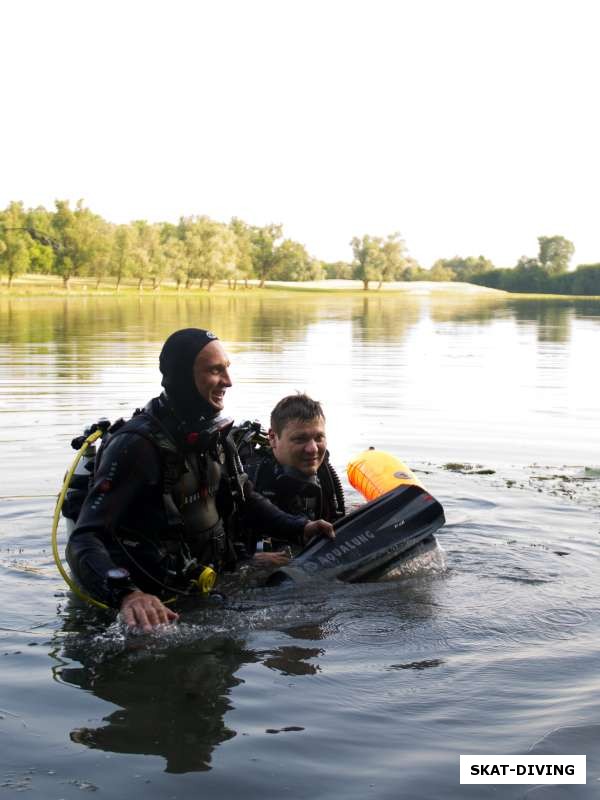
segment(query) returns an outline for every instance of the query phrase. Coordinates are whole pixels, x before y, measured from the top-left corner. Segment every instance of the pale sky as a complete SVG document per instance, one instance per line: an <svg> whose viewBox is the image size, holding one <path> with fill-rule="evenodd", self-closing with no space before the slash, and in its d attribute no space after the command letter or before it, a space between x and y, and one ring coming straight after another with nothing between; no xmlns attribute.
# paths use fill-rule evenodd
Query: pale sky
<svg viewBox="0 0 600 800"><path fill-rule="evenodd" d="M283 223L285 234L305 244L312 255L325 260L351 259L350 239L355 235L401 232L411 255L428 268L436 258L484 254L498 266L513 266L521 255L537 254L537 235L564 235L576 244L574 263L600 262L600 122L598 41L600 2L593 0L309 0L1 0L0 5L0 208L13 199L52 209L54 198L82 199L93 210L112 222L177 220L180 215L203 214L225 222L235 215L252 224Z"/></svg>

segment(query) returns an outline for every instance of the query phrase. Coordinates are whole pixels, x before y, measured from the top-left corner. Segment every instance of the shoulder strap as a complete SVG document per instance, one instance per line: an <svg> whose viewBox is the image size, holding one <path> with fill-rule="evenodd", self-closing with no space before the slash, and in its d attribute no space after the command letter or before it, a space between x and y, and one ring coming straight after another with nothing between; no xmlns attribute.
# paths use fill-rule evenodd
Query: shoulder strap
<svg viewBox="0 0 600 800"><path fill-rule="evenodd" d="M235 506L241 508L246 501L245 488L248 480L248 476L245 471L232 434L229 432L222 440L223 449L225 457L225 464L228 476L231 492Z"/></svg>
<svg viewBox="0 0 600 800"><path fill-rule="evenodd" d="M119 420L111 426L103 438L101 447L98 452L98 458L107 444L117 436L123 434L131 434L139 436L152 444L158 451L161 461L163 477L163 494L170 494L175 484L179 479L184 469L184 460L166 429L157 417L153 415L148 406L142 410L138 408L132 418L126 422Z"/></svg>

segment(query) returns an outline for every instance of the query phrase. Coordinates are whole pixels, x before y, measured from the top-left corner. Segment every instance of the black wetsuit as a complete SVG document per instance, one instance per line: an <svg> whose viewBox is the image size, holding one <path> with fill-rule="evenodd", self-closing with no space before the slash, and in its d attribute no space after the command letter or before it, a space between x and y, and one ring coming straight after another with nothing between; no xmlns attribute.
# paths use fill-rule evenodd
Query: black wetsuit
<svg viewBox="0 0 600 800"><path fill-rule="evenodd" d="M174 590L184 591L201 568L209 564L218 570L235 567L236 553L232 544L231 529L237 517L266 537L272 533L291 544L301 544L306 516L291 516L281 511L256 492L233 465L238 453L226 430L184 445L173 432L169 409L162 396L152 401L144 411L107 436L98 456L92 483L67 546L67 560L79 584L95 598L114 607L119 607L123 595L135 588L163 597L172 595ZM116 567L123 567L130 573L131 581L115 586L106 575Z"/></svg>
<svg viewBox="0 0 600 800"><path fill-rule="evenodd" d="M310 520L325 519L333 524L345 515L345 508L343 491L338 475L330 464L328 451L316 475L308 476L293 468L279 464L268 447L264 447L259 452L241 449L240 455L244 463L244 468L256 490L283 511L293 515L302 515ZM252 553L256 548L257 542L262 538L256 530L250 527L245 543L247 550ZM286 542L274 534L271 538L271 548L277 550Z"/></svg>
<svg viewBox="0 0 600 800"><path fill-rule="evenodd" d="M342 489L337 475L329 463L328 452L315 476L307 476L292 467L280 465L270 451L266 451L261 457L244 463L244 468L257 490L281 509L291 514L301 514L312 520L324 519L332 523L344 516L344 502Z"/></svg>

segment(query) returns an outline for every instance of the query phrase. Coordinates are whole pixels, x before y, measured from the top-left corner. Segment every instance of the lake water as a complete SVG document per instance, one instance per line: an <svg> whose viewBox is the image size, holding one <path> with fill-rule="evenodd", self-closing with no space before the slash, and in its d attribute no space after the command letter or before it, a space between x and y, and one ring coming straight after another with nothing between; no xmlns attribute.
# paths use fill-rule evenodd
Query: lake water
<svg viewBox="0 0 600 800"><path fill-rule="evenodd" d="M237 296L200 298L0 299L0 439L1 443L0 562L2 609L0 616L0 797L78 798L91 790L106 798L299 798L592 798L600 795L600 521L599 302L510 300L502 297L279 295L259 298L241 290ZM223 339L232 359L233 386L225 410L237 419L267 419L270 409L283 394L304 389L325 405L332 462L343 471L351 456L371 445L403 457L444 506L448 524L437 536L441 550L408 566L393 580L363 585L319 584L286 592L231 585L225 607L191 607L167 635L125 636L118 623L72 601L52 561L50 530L55 497L71 457L70 439L99 416L125 417L157 392L159 347L170 331L187 326L210 327ZM459 753L587 754L587 786L459 786Z"/></svg>

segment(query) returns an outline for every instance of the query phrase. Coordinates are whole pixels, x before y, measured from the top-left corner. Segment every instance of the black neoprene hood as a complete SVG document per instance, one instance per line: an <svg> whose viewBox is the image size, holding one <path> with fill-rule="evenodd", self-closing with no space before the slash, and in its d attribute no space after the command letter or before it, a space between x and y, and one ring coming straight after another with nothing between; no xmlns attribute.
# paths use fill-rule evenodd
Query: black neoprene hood
<svg viewBox="0 0 600 800"><path fill-rule="evenodd" d="M200 417L212 417L217 413L210 403L200 395L195 385L193 372L194 362L199 352L209 343L218 339L217 335L207 330L194 328L187 328L175 332L168 337L164 344L160 354L159 363L160 370L163 376L162 384L170 401L184 420L191 421Z"/></svg>

